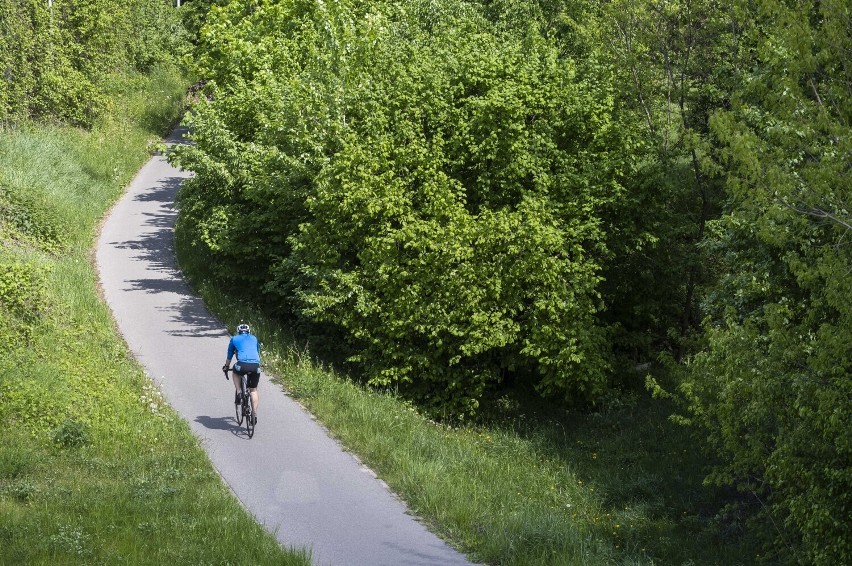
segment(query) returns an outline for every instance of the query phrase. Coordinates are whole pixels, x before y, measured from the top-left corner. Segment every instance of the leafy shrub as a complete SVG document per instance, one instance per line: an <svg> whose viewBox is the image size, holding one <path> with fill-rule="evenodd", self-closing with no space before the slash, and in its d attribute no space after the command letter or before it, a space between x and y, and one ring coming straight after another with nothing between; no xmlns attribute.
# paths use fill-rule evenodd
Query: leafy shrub
<svg viewBox="0 0 852 566"><path fill-rule="evenodd" d="M29 481L23 480L14 481L3 490L8 492L13 497L22 503L26 503L33 499L38 493L38 487Z"/></svg>
<svg viewBox="0 0 852 566"><path fill-rule="evenodd" d="M0 254L0 313L0 340L6 344L20 345L22 339L26 341L46 311L47 303L45 286L46 282L44 270L36 264L5 257Z"/></svg>
<svg viewBox="0 0 852 566"><path fill-rule="evenodd" d="M0 184L0 214L2 218L0 222L0 233L5 233L5 239L16 241L22 244L49 252L58 252L64 244L64 235L67 229L63 221L49 206L45 206L34 198L32 193L21 191L15 193L7 192Z"/></svg>
<svg viewBox="0 0 852 566"><path fill-rule="evenodd" d="M84 423L73 420L65 420L55 430L53 436L53 440L59 445L65 448L85 446L91 442L91 436L88 426Z"/></svg>
<svg viewBox="0 0 852 566"><path fill-rule="evenodd" d="M373 384L400 388L460 414L475 411L480 396L507 372L515 372L547 394L590 400L604 389L610 362L605 328L597 322L599 270L607 254L599 207L618 198L620 161L608 155L619 139L607 88L607 68L586 69L590 78L579 78L576 61L564 56L533 27L510 33L487 21L475 6L449 0L437 4L415 3L405 9L386 3L256 5L238 1L213 11L201 33L200 72L208 81L209 100L198 104L191 119L196 145L182 150L177 159L197 174L179 194L182 226L194 233L229 279L265 291L278 310L290 310L343 329L357 354L350 358L363 366Z"/></svg>
<svg viewBox="0 0 852 566"><path fill-rule="evenodd" d="M830 279L817 276L804 288L795 283L794 273L805 277L805 271L769 261L761 267L789 271L788 287L769 286L777 295L741 318L735 309L727 309L723 319L710 325L708 350L697 357L691 369L691 378L683 385L697 424L707 432L709 442L721 461L709 479L718 485L736 485L752 504L760 504L760 523L774 550L793 545L803 561L821 564L845 563L852 555L845 519L852 504L852 416L848 401L852 392L852 350L848 338L852 333L852 311L847 304L852 288L840 273L847 273L852 266L844 262L830 266L824 259L820 268ZM753 265L738 278L767 282L766 273ZM776 523L779 530L764 527Z"/></svg>

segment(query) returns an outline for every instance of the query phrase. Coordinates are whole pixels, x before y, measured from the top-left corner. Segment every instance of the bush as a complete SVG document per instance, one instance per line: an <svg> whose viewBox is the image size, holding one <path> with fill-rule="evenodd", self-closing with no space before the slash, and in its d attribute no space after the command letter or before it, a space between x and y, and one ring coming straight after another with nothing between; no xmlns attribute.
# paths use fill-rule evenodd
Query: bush
<svg viewBox="0 0 852 566"><path fill-rule="evenodd" d="M91 442L91 436L88 426L84 423L72 420L65 420L55 430L53 436L54 442L64 448L68 448L85 446Z"/></svg>
<svg viewBox="0 0 852 566"><path fill-rule="evenodd" d="M45 287L46 281L44 269L33 263L6 257L0 253L0 313L0 341L5 344L13 344L18 345L30 338L34 329L45 313L47 305Z"/></svg>
<svg viewBox="0 0 852 566"><path fill-rule="evenodd" d="M605 329L597 320L601 262L606 258L605 231L597 211L620 195L617 126L607 91L608 69L588 68L581 79L575 63L531 25L510 33L490 22L474 6L449 0L439 3L415 3L404 10L391 4L257 6L239 1L213 11L201 33L200 74L208 80L208 98L197 106L191 120L196 146L182 149L177 159L197 174L179 194L182 225L195 234L227 279L265 291L275 310L293 312L343 329L355 353L353 357L375 385L398 388L459 414L474 412L482 393L512 371L547 394L582 400L594 399L605 387L610 361Z"/></svg>

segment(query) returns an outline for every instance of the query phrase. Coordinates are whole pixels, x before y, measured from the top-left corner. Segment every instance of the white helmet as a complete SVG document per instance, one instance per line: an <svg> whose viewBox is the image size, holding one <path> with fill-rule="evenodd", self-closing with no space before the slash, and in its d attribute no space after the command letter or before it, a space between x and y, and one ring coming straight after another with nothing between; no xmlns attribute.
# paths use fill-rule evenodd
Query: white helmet
<svg viewBox="0 0 852 566"><path fill-rule="evenodd" d="M237 332L240 334L246 334L250 332L250 328L248 324L242 323L237 327Z"/></svg>

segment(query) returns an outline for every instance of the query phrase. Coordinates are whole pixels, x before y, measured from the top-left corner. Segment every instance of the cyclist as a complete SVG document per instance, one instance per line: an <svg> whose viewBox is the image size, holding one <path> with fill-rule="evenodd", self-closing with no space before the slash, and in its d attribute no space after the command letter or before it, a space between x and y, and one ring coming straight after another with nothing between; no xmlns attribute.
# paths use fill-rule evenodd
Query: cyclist
<svg viewBox="0 0 852 566"><path fill-rule="evenodd" d="M232 368L235 374L233 381L236 390L235 395L235 404L239 404L241 400L241 379L237 379L235 375L247 375L247 383L253 407L253 418L256 423L259 400L257 389L260 376L260 363L259 344L256 336L251 333L249 325L242 323L237 328L237 333L231 337L228 345L226 362L222 369L228 371L231 360L236 356L236 361Z"/></svg>

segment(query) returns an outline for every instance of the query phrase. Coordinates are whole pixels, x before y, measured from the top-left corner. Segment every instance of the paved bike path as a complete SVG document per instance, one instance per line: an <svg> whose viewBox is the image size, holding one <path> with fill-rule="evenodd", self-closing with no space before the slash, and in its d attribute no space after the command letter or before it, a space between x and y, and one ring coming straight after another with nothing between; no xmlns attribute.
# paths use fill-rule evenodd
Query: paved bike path
<svg viewBox="0 0 852 566"><path fill-rule="evenodd" d="M118 202L103 225L95 253L104 296L129 347L171 404L189 423L217 469L246 508L287 547L310 548L315 565L371 566L376 565L459 565L470 563L408 514L405 506L365 467L333 441L307 411L264 377L260 385L261 400L257 429L252 440L234 425L233 387L221 372L229 337L223 324L208 312L200 298L193 294L175 265L173 230L176 214L172 203L182 180L189 175L170 166L162 156L155 156L140 170L124 197ZM180 142L180 129L167 140L171 144Z"/></svg>

